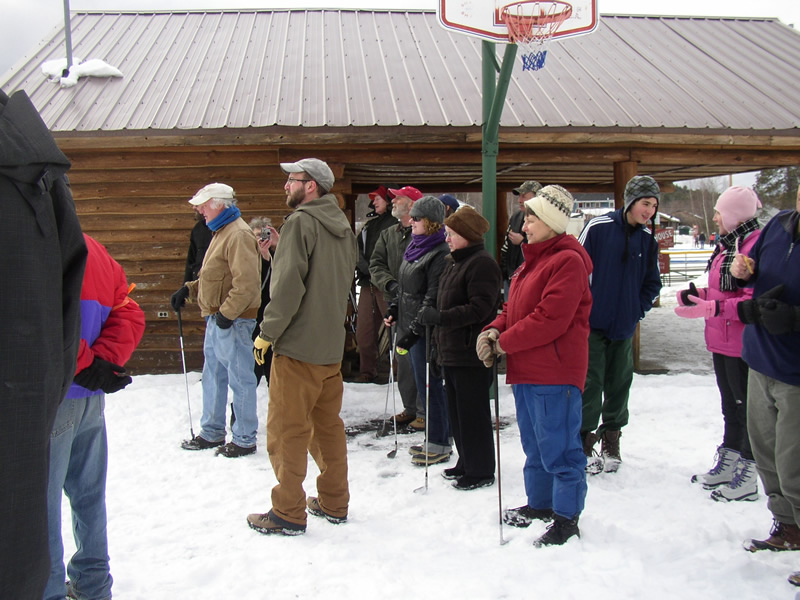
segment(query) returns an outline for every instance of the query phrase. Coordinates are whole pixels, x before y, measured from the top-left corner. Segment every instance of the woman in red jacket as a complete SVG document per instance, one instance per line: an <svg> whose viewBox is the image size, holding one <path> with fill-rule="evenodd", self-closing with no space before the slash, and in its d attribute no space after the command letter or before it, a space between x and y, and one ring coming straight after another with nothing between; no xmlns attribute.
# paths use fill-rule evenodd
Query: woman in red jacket
<svg viewBox="0 0 800 600"><path fill-rule="evenodd" d="M526 528L533 520L553 521L547 531L534 542L535 546L560 545L579 533L578 518L583 509L587 486L584 472L586 461L581 442L582 392L588 366L589 316L592 304L589 282L592 265L589 256L575 238L565 233L573 205L572 195L560 186L551 185L541 189L533 198L525 202L525 232L529 243L523 247L526 262L512 277L509 298L501 313L479 337L476 347L479 358L490 364L494 355L507 354L507 382L513 385L521 441L526 458L523 472L528 504L504 512L504 523Z"/></svg>

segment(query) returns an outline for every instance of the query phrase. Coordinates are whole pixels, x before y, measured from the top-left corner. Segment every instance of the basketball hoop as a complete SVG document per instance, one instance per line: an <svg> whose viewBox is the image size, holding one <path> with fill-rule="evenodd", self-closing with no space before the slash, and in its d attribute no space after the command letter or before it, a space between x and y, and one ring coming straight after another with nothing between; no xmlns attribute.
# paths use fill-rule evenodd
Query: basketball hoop
<svg viewBox="0 0 800 600"><path fill-rule="evenodd" d="M545 47L563 22L570 18L573 12L572 5L566 2L557 0L545 2L534 0L522 0L505 5L500 11L501 19L508 29L508 39L522 48L523 71L536 71L544 67L547 51Z"/></svg>

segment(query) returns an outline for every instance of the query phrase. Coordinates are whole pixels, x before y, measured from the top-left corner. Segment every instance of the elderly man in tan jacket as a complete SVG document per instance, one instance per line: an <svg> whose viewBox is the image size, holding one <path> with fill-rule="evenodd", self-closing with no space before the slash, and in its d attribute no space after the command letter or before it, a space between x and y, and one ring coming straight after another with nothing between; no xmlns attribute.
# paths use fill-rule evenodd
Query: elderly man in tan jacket
<svg viewBox="0 0 800 600"><path fill-rule="evenodd" d="M261 300L260 279L261 260L255 236L240 215L233 189L226 184L214 183L204 187L189 201L204 218L212 234L212 240L205 255L198 279L184 284L171 298L171 304L177 313L188 298L196 300L206 321L203 376L203 411L200 434L182 443L182 449L201 450L218 447L216 454L231 458L256 453L256 436L258 425L256 409L256 381L252 351L252 334ZM229 385L233 392L233 411L236 417L232 427L233 440L226 444L225 415Z"/></svg>
<svg viewBox="0 0 800 600"><path fill-rule="evenodd" d="M280 165L289 178L284 187L287 194L287 205L295 211L285 221L275 256L270 289L271 299L264 312L260 334L254 342L256 361L262 360L270 344L274 351L271 370L267 430L267 449L278 483L272 490L272 508L268 513L248 515L249 527L265 534L299 535L306 530L307 511L334 523L343 523L347 518L349 498L345 430L340 416L343 388L341 365L344 345L346 305L357 259L356 240L350 224L339 206L335 196L328 193L334 182L334 174L325 162L312 158ZM306 498L303 486L307 468L307 453L309 448L320 470L316 485L319 496Z"/></svg>

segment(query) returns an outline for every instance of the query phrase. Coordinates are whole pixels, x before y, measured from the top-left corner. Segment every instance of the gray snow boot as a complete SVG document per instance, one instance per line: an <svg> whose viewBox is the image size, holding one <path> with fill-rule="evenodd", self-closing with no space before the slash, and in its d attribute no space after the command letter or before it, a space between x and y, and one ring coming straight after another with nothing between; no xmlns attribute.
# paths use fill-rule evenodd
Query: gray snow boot
<svg viewBox="0 0 800 600"><path fill-rule="evenodd" d="M736 472L731 482L727 485L719 487L712 492L710 497L714 500L719 501L755 501L758 497L758 480L755 461L751 460L740 459L737 464L736 468Z"/></svg>
<svg viewBox="0 0 800 600"><path fill-rule="evenodd" d="M707 473L694 475L690 480L694 483L701 483L705 489L715 489L720 486L730 484L734 477L736 471L736 467L741 457L740 452L720 446L717 450L715 464Z"/></svg>

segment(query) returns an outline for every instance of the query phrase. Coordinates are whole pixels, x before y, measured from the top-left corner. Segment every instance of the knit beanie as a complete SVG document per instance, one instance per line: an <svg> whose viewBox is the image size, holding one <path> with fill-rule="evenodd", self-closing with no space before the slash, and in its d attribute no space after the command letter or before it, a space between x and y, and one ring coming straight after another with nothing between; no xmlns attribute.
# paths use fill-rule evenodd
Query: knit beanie
<svg viewBox="0 0 800 600"><path fill-rule="evenodd" d="M483 240L483 235L489 230L490 226L489 222L479 213L472 207L468 205L464 205L456 212L450 215L444 222L444 224L471 243L479 242Z"/></svg>
<svg viewBox="0 0 800 600"><path fill-rule="evenodd" d="M756 193L750 188L736 186L732 186L725 190L718 199L714 207L715 210L720 213L724 227L729 232L733 231L740 223L747 221L753 218L762 205Z"/></svg>
<svg viewBox="0 0 800 600"><path fill-rule="evenodd" d="M524 203L533 213L557 234L565 233L568 225L573 206L574 200L570 193L562 187L557 185L550 185L544 187L537 192L535 196Z"/></svg>
<svg viewBox="0 0 800 600"><path fill-rule="evenodd" d="M445 206L437 197L426 195L415 201L410 210L410 217L425 218L432 222L443 223L445 216Z"/></svg>
<svg viewBox="0 0 800 600"><path fill-rule="evenodd" d="M657 202L660 202L660 189L657 183L652 177L646 176L635 176L630 179L626 185L624 193L624 212L628 211L632 204L641 198L655 198Z"/></svg>

